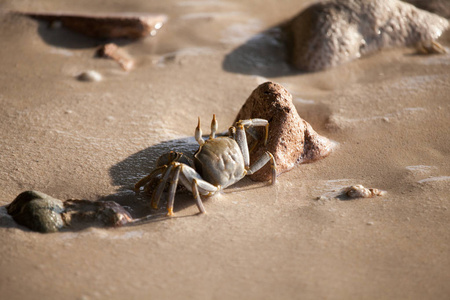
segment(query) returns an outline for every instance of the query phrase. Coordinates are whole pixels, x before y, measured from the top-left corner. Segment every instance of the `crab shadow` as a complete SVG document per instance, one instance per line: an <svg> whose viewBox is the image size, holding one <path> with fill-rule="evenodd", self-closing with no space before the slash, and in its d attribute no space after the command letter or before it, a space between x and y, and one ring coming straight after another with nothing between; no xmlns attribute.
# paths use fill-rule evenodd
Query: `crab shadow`
<svg viewBox="0 0 450 300"><path fill-rule="evenodd" d="M305 74L294 68L289 62L290 50L291 48L289 43L290 39L290 34L287 29L286 23L282 23L255 35L225 56L222 65L223 69L228 72L249 75L254 75L266 77L278 77L292 75Z"/></svg>
<svg viewBox="0 0 450 300"><path fill-rule="evenodd" d="M192 156L199 146L193 138L184 138L161 142L135 153L114 165L110 168L109 172L113 185L118 186L117 192L112 194L101 197L95 201L113 201L122 206L132 217L133 221L124 226L137 226L146 223L157 222L179 218L194 217L200 214L196 208L191 207L196 205L192 194L180 185L178 186L174 206L174 213L176 214L186 209L190 209L188 214L172 217L168 217L166 207L167 201L166 197L168 193L164 193L158 209L152 209L150 206L151 195L143 193L136 193L134 190L134 184L143 177L149 174L155 166L157 158L161 155L172 150L185 153L186 155ZM7 205L5 206L0 206L0 228L19 228L25 231L33 231L26 227L15 222L12 216L7 213ZM221 192L224 194L231 194L238 191L260 188L262 183L256 183L247 178L245 178L232 186ZM96 222L87 221L85 222L79 222L75 225L68 228L64 228L59 232L76 232L91 228L102 228L106 227ZM202 198L203 203L210 201L214 201L214 196L206 198Z"/></svg>
<svg viewBox="0 0 450 300"><path fill-rule="evenodd" d="M165 141L151 146L133 154L121 161L111 167L109 172L113 185L118 186L118 192L114 194L104 197L99 200L106 201L114 201L127 208L134 218L141 218L153 214L158 215L165 214L166 210L166 192L161 200L159 210L154 210L150 209L150 201L151 195L142 192L137 194L134 190L135 183L152 171L156 165L156 160L163 154L173 150L178 152L182 152L191 158L198 148L198 144L193 137L189 137ZM176 213L196 205L192 194L179 184L175 197L174 212ZM224 194L229 194L237 191L255 189L261 186L261 183L254 182L248 178L245 178L221 192ZM210 197L202 197L202 201L206 203L214 200L214 196Z"/></svg>

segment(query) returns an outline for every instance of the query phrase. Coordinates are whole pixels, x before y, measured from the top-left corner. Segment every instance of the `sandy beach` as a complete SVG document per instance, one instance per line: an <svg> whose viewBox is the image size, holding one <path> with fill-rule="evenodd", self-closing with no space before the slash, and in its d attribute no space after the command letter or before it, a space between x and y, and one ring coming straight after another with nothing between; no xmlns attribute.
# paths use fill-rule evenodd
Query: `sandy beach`
<svg viewBox="0 0 450 300"><path fill-rule="evenodd" d="M450 279L450 55L419 55L415 49L399 48L383 51L328 70L312 73L295 72L283 59L275 27L296 15L314 1L246 1L228 0L206 1L50 1L5 0L0 5L0 299L407 299L450 299ZM203 202L208 214L200 215L190 192L178 193L175 200L175 217L151 219L141 224L116 228L91 228L48 234L36 233L16 224L6 212L6 205L24 190L38 190L60 199L113 200L126 207L134 218L150 214L149 196L134 194L133 185L152 170L158 157L169 150L193 152L198 146L193 138L198 116L204 121L204 133L209 133L209 120L216 113L220 131L227 130L251 92L266 80L279 83L291 93L298 113L320 134L336 142L338 146L329 157L310 164L302 164L279 176L275 186L246 179ZM10 15L6 11L141 12L167 14L168 20L155 36L135 41L121 41L117 43L136 61L133 69L125 72L114 60L95 58L96 49L105 42L60 27L50 28L47 23L22 16ZM356 184L388 191L386 196L365 199L343 200L338 196L341 189ZM76 78L81 72L95 70L104 76L101 82L82 82ZM446 32L439 41L449 49L450 33Z"/></svg>

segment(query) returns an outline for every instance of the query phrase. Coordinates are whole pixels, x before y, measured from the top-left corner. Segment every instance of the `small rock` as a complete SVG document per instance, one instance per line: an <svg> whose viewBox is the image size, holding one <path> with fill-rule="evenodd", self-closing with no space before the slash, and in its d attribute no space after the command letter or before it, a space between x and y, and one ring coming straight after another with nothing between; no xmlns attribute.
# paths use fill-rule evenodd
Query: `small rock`
<svg viewBox="0 0 450 300"><path fill-rule="evenodd" d="M87 71L83 72L77 76L77 78L79 81L90 82L98 82L102 80L103 78L101 74L96 71L92 70Z"/></svg>
<svg viewBox="0 0 450 300"><path fill-rule="evenodd" d="M344 189L344 194L351 198L370 198L378 196L384 196L387 192L385 191L371 188L369 189L361 185L354 185L356 186L351 186Z"/></svg>
<svg viewBox="0 0 450 300"><path fill-rule="evenodd" d="M262 156L265 151L271 152L275 159L277 166L276 170L278 175L287 171L293 168L296 164L310 162L323 158L330 154L335 145L332 141L316 133L311 126L299 116L295 107L292 102L292 95L282 86L276 83L271 82L267 82L260 85L254 90L240 110L236 118L235 122L245 119L258 118L269 120L269 133L267 145L266 146L260 138L250 155L252 163ZM257 181L268 181L271 177L271 169L269 164L249 177ZM262 135L263 128L254 128ZM247 135L249 141L255 140L249 135Z"/></svg>
<svg viewBox="0 0 450 300"><path fill-rule="evenodd" d="M32 230L44 233L55 232L64 227L64 223L61 214L64 210L64 206L62 201L54 198L41 192L35 191L25 191L16 197L16 198L12 203L7 206L7 211L9 215L11 215L16 222L31 229Z"/></svg>
<svg viewBox="0 0 450 300"><path fill-rule="evenodd" d="M422 44L422 49L429 49L428 44L435 51L441 52L445 49L435 42L449 26L449 22L444 18L429 12L417 8L410 4L395 0L332 0L314 4L292 19L285 27L292 43L291 52L291 59L294 66L305 71L318 71L339 65L385 48L398 47L415 47Z"/></svg>

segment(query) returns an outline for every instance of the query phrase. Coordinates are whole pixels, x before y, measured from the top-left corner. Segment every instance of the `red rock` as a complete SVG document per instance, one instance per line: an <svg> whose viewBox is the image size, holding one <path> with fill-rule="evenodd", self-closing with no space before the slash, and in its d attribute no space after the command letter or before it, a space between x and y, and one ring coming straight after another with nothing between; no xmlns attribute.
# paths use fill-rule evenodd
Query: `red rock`
<svg viewBox="0 0 450 300"><path fill-rule="evenodd" d="M136 13L105 13L99 14L85 13L57 12L49 13L27 12L17 12L17 13L39 19L46 20L51 22L58 21L64 26L70 29L92 37L101 38L129 38L133 39L142 38L150 35L154 35L159 28L167 21L167 16L162 14Z"/></svg>
<svg viewBox="0 0 450 300"><path fill-rule="evenodd" d="M266 82L257 87L248 98L238 114L235 121L244 119L259 118L265 119L269 121L269 132L268 143L264 147L264 142L260 140L251 153L251 163L262 156L265 151L269 151L273 154L277 164L277 175L290 170L297 164L311 162L325 157L330 154L335 143L315 132L309 123L308 123L299 116L295 107L292 102L292 96L284 87L276 83L270 82ZM263 181L270 180L271 176L271 172L270 165L267 165L250 177L257 181ZM254 139L248 135L249 145ZM261 127L256 130L263 130Z"/></svg>

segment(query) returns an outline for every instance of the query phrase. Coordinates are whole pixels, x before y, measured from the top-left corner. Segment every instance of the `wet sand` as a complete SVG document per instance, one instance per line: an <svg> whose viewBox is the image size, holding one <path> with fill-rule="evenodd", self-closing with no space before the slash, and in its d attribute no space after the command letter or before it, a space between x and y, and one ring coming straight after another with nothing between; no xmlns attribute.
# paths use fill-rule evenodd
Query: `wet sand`
<svg viewBox="0 0 450 300"><path fill-rule="evenodd" d="M307 5L307 1L164 1L131 1L124 3L105 1L6 1L0 3L1 10L101 12L106 11L137 11L168 14L170 20L155 37L121 45L136 61L135 69L126 73L113 61L93 57L99 42L62 28L50 29L44 24L28 18L0 15L0 136L0 295L6 299L150 299L448 299L450 292L450 234L449 159L450 139L450 55L416 55L413 49L392 49L321 73L294 73L281 61L276 41L261 33L295 15ZM271 186L246 180L204 202L208 215L197 215L197 209L190 194L178 194L175 201L175 218L150 221L136 226L111 229L95 228L46 235L32 232L15 224L6 214L5 206L24 190L36 189L60 199L114 200L130 208L134 218L150 213L147 197L137 196L130 190L136 181L149 172L160 154L171 149L195 150L194 132L198 116L209 121L213 113L217 115L220 130L226 130L249 95L259 84L268 80L280 83L292 93L298 113L319 133L339 143L339 148L330 156L318 162L301 165L278 177L277 185ZM388 191L384 197L343 201L335 197L340 188L357 184ZM80 82L74 77L93 68L105 77L102 82ZM264 55L248 55L255 44L271 45ZM444 46L450 47L450 36L447 32L440 40Z"/></svg>

